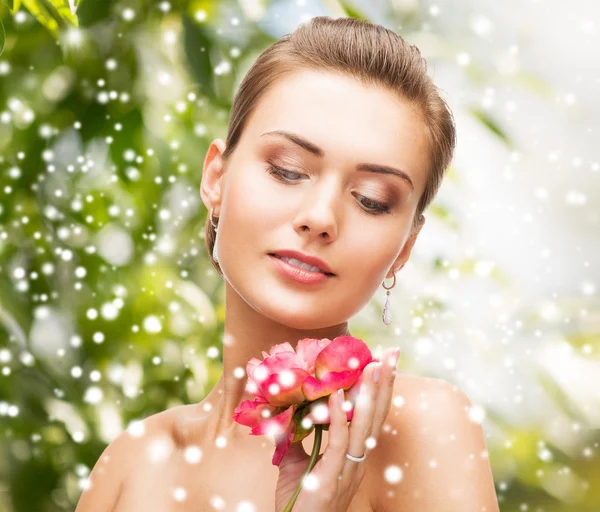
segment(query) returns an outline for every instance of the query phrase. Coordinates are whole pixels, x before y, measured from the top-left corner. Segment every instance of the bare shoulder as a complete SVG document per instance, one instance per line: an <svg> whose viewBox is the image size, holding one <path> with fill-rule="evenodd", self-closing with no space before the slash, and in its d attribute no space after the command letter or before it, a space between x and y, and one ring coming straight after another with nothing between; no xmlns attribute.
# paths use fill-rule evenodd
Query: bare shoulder
<svg viewBox="0 0 600 512"><path fill-rule="evenodd" d="M411 375L401 372L396 377L391 407L378 442L378 449L374 451L375 467L379 474L375 481L377 486L375 503L377 511L406 510L415 510L443 512L454 512L460 510L472 510L478 512L495 512L499 510L482 425L478 422L471 400L458 386L442 379Z"/></svg>
<svg viewBox="0 0 600 512"><path fill-rule="evenodd" d="M139 474L139 468L144 466L141 462L142 457L153 455L147 451L151 450L154 442L162 443L162 446L175 446L176 442L173 433L174 419L182 405L153 415L141 420L133 422L112 441L108 445L100 456L89 475L86 489L82 492L75 512L89 512L103 510L113 510L117 504L120 496L129 483L130 479Z"/></svg>

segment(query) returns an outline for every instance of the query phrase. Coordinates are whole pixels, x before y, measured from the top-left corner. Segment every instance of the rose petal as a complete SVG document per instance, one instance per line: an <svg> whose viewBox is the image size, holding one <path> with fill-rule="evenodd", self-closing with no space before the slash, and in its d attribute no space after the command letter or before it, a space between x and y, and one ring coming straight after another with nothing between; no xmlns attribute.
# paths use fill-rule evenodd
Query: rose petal
<svg viewBox="0 0 600 512"><path fill-rule="evenodd" d="M259 400L257 401L244 400L234 411L233 420L240 424L254 428L267 419L273 417L279 409L267 403Z"/></svg>
<svg viewBox="0 0 600 512"><path fill-rule="evenodd" d="M296 427L295 423L291 421L283 435L275 436L276 444L276 449L272 458L272 465L279 466L290 446L294 437L295 427Z"/></svg>
<svg viewBox="0 0 600 512"><path fill-rule="evenodd" d="M263 361L257 358L250 359L246 366L246 373L249 378L255 381L258 380L255 373L259 366L262 365L269 371L265 372L265 376L269 373L273 373L278 369L282 367L295 367L304 368L304 362L298 357L290 344L286 342L287 343L276 345L271 348L271 356L264 351L262 351L264 359Z"/></svg>
<svg viewBox="0 0 600 512"><path fill-rule="evenodd" d="M320 381L329 372L341 372L349 370L357 370L362 371L373 359L370 349L362 340L351 336L338 336L320 352L315 361L315 375Z"/></svg>
<svg viewBox="0 0 600 512"><path fill-rule="evenodd" d="M268 357L262 362L262 366L267 369L268 373L280 373L283 369L296 368L305 369L305 362L294 352L282 351ZM254 371L256 372L260 366Z"/></svg>
<svg viewBox="0 0 600 512"><path fill-rule="evenodd" d="M246 365L246 373L249 378L253 375L255 369L261 364L262 364L262 361L257 358L251 358Z"/></svg>
<svg viewBox="0 0 600 512"><path fill-rule="evenodd" d="M269 356L273 356L279 353L284 352L290 352L295 354L294 348L292 346L289 342L286 342L278 344L271 346Z"/></svg>
<svg viewBox="0 0 600 512"><path fill-rule="evenodd" d="M289 408L271 418L265 419L257 425L252 428L251 433L253 435L270 435L275 436L283 434L288 429L294 413L295 406L290 406Z"/></svg>
<svg viewBox="0 0 600 512"><path fill-rule="evenodd" d="M298 341L296 349L297 354L306 364L305 368L310 374L314 376L314 369L315 361L319 353L327 346L331 343L331 340L327 338L320 339L306 338Z"/></svg>
<svg viewBox="0 0 600 512"><path fill-rule="evenodd" d="M298 404L306 400L303 391L303 383L307 377L311 377L305 370L293 367L284 369L277 373L269 375L266 379L258 384L260 390L263 396L273 405L279 407L286 407L293 404Z"/></svg>
<svg viewBox="0 0 600 512"><path fill-rule="evenodd" d="M311 376L309 376L303 381L302 390L307 400L312 401L319 399L320 397L327 396L339 389L347 389L351 387L362 374L362 370L347 370L349 371L333 372L326 373L320 381Z"/></svg>

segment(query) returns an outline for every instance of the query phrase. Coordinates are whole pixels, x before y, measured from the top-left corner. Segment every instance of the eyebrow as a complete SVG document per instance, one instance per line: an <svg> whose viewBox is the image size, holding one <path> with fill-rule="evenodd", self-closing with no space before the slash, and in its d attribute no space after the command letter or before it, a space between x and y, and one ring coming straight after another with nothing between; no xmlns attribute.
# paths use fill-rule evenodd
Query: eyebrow
<svg viewBox="0 0 600 512"><path fill-rule="evenodd" d="M319 158L323 158L325 155L325 151L313 143L291 132L280 130L273 130L262 134L261 137L267 135L277 135L282 136L304 149L308 151ZM365 163L361 163L356 166L357 170L362 171L394 175L399 177L407 182L414 192L414 185L409 175L402 170L388 166L376 164Z"/></svg>

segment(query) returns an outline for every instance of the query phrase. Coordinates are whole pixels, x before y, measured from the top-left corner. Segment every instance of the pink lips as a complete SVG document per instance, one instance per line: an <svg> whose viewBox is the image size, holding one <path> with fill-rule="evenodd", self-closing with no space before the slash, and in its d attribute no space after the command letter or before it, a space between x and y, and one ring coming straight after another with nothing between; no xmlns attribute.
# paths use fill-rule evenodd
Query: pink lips
<svg viewBox="0 0 600 512"><path fill-rule="evenodd" d="M336 275L334 273L326 262L318 257L303 253L303 252L292 249L279 249L268 254L274 255L280 257L286 257L293 258L312 266L316 266L320 270L325 273L332 274Z"/></svg>
<svg viewBox="0 0 600 512"><path fill-rule="evenodd" d="M321 272L315 272L295 267L275 256L268 255L269 257L279 271L285 276L292 279L297 282L307 284L316 284L326 282L331 276L327 275Z"/></svg>

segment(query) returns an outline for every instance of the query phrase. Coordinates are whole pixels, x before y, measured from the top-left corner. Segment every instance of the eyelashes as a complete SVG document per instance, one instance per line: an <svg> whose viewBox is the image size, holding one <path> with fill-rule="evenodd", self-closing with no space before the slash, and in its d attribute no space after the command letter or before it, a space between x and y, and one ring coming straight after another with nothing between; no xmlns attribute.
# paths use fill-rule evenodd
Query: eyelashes
<svg viewBox="0 0 600 512"><path fill-rule="evenodd" d="M358 202L365 208L361 208L362 211L372 215L380 215L386 213L391 213L391 207L384 203L379 202L358 194L356 195L364 200ZM267 170L268 173L275 176L279 181L286 182L297 182L302 181L299 179L291 179L285 176L294 176L301 177L306 176L305 174L293 172L269 163Z"/></svg>

